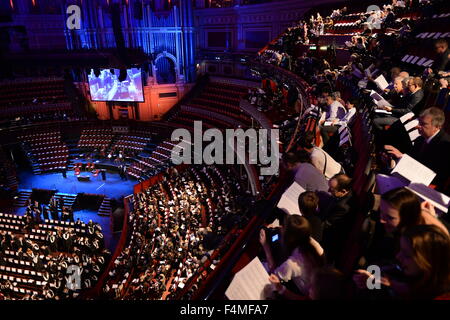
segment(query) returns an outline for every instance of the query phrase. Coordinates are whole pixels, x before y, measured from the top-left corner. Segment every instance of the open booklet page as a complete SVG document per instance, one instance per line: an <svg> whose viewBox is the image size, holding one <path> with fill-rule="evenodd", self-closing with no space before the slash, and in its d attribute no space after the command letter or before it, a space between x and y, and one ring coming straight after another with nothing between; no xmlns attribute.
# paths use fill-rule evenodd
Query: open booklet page
<svg viewBox="0 0 450 320"><path fill-rule="evenodd" d="M272 284L269 280L269 275L258 257L256 257L251 262L238 272L235 275L231 283L225 293L226 297L230 300L264 300L268 289L272 288Z"/></svg>

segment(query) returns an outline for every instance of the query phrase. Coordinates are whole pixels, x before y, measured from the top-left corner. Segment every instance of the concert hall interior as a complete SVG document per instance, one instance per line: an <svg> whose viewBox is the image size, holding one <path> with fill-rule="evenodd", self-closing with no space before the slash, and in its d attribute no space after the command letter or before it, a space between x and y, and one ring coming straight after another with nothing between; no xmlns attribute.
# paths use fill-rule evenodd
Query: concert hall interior
<svg viewBox="0 0 450 320"><path fill-rule="evenodd" d="M0 300L450 300L450 5L444 0L0 0Z"/></svg>

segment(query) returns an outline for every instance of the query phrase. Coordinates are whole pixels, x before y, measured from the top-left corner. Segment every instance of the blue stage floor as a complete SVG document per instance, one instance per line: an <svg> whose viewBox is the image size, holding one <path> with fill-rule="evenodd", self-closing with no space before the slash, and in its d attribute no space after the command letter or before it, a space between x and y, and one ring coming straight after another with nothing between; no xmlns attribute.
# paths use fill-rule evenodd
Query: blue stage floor
<svg viewBox="0 0 450 320"><path fill-rule="evenodd" d="M54 190L60 192L73 194L86 193L105 195L112 199L119 199L120 197L129 195L133 193L133 188L137 181L133 180L121 181L119 174L113 173L106 173L106 181L101 180L101 176L97 177L91 177L92 181L82 182L78 181L72 170L67 173L67 178L63 178L62 173L52 173L35 175L31 172L23 172L19 173L19 189L26 189L30 190L34 188ZM79 219L86 223L91 220L100 224L102 228L105 239L105 246L113 253L120 237L120 232L112 234L110 222L110 217L100 216L97 211L89 210L78 210L74 212L74 220ZM25 206L17 209L16 214L23 215L26 210ZM82 172L83 176L89 173Z"/></svg>
<svg viewBox="0 0 450 320"><path fill-rule="evenodd" d="M31 172L23 172L19 173L19 189L26 189L30 190L34 188L56 190L59 192L74 194L83 193L88 193L105 195L112 199L113 198L118 199L122 196L126 196L133 193L133 186L138 183L136 180L132 180L122 181L118 173L106 173L106 181L102 180L100 175L96 177L91 176L91 180L86 182L80 182L74 174L74 171L67 171L67 178L63 178L62 173L50 173L38 175L35 175ZM88 173L82 171L81 175L87 175Z"/></svg>

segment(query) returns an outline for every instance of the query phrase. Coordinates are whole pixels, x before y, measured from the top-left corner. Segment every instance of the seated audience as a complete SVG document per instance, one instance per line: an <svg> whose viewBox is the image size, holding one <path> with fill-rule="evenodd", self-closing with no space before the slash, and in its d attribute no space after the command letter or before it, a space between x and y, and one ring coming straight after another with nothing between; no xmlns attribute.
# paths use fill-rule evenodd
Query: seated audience
<svg viewBox="0 0 450 320"><path fill-rule="evenodd" d="M342 104L338 99L338 95L336 92L331 95L326 97L326 107L325 111L322 115L320 122L321 125L327 121L335 122L340 121L343 119L346 113L346 110Z"/></svg>
<svg viewBox="0 0 450 320"><path fill-rule="evenodd" d="M442 129L445 122L445 116L443 111L437 108L433 107L423 111L420 116L418 129L421 136L415 142L411 150L408 154L413 158L435 172L436 176L432 183L439 187L438 189L443 190L445 184L450 176L450 136ZM387 152L397 159L399 159L404 155L398 149L390 145L386 145L385 148Z"/></svg>
<svg viewBox="0 0 450 320"><path fill-rule="evenodd" d="M433 207L430 203L426 202L421 203L417 195L405 188L397 188L383 194L380 203L380 221L384 226L387 232L400 232L405 228L409 226L423 224L431 224L441 228L443 232L449 234L448 230L437 217Z"/></svg>
<svg viewBox="0 0 450 320"><path fill-rule="evenodd" d="M342 165L335 160L326 152L321 148L315 146L315 135L311 132L307 132L304 137L304 139L300 141L300 146L305 150L310 153L311 162L313 166L317 169L328 179L343 171Z"/></svg>
<svg viewBox="0 0 450 320"><path fill-rule="evenodd" d="M285 160L288 164L288 168L294 173L294 181L296 182L307 191L321 191L328 192L328 183L325 177L316 167L311 164L311 159L309 153L303 150L296 153L292 153L292 152L285 154Z"/></svg>
<svg viewBox="0 0 450 320"><path fill-rule="evenodd" d="M433 208L429 203L425 202L421 203L420 199L412 192L405 188L397 188L387 192L382 195L380 203L380 209L379 222L382 228L378 230L373 237L364 255L368 264L392 263L398 249L399 241L399 236L404 229L412 226L425 224L429 225L433 225L441 229L444 233L448 234L448 231L444 224L437 218Z"/></svg>
<svg viewBox="0 0 450 320"><path fill-rule="evenodd" d="M391 291L395 298L410 299L434 299L450 292L450 246L450 237L439 228L433 225L415 225L405 229L401 236L400 243L400 248L396 256L400 270L393 268L386 267L382 269L383 272L380 280L373 279ZM365 270L358 270L353 278L359 289L367 289L367 279L375 276Z"/></svg>
<svg viewBox="0 0 450 320"><path fill-rule="evenodd" d="M319 205L320 213L323 223L323 239L322 243L327 254L328 263L338 263L337 259L341 256L342 251L345 244L345 240L348 233L352 226L352 223L354 219L355 201L352 191L352 179L344 174L337 174L329 180L329 190L331 194L331 199L321 199L321 203Z"/></svg>
<svg viewBox="0 0 450 320"><path fill-rule="evenodd" d="M338 119L333 120L331 125L324 126L324 125L320 126L320 130L322 138L323 144L326 145L330 138L330 135L335 134L341 126L351 126L355 118L357 100L351 97L345 104L346 111L345 116L340 120L336 120Z"/></svg>
<svg viewBox="0 0 450 320"><path fill-rule="evenodd" d="M228 244L220 245L227 232L243 219L240 214L241 206L236 199L244 196L239 181L232 179L235 175L229 167L223 172L214 166L203 166L199 168L191 167L181 172L171 169L160 174L161 180L133 197L133 210L129 215L130 240L127 246L116 259L103 288L105 296L117 299L145 300L175 299L189 281L198 284L207 276L207 272L197 272L207 261L211 261L212 254L222 255Z"/></svg>
<svg viewBox="0 0 450 320"><path fill-rule="evenodd" d="M416 114L420 112L421 103L424 97L423 87L423 83L422 79L418 77L408 79L408 93L402 100L399 105L391 107L392 106L382 106L379 108L392 113L392 116L377 117L374 121L374 125L378 130L383 130L385 125L392 125L396 121L402 116L410 112L415 112Z"/></svg>
<svg viewBox="0 0 450 320"><path fill-rule="evenodd" d="M447 40L443 39L438 39L435 43L435 47L436 57L431 68L427 69L428 73L432 73L436 76L441 76L450 77L450 51Z"/></svg>
<svg viewBox="0 0 450 320"><path fill-rule="evenodd" d="M319 198L315 192L309 191L301 193L298 199L298 203L300 212L308 221L311 227L311 234L312 238L316 240L317 242L321 243L322 239L323 229L323 223L319 216Z"/></svg>
<svg viewBox="0 0 450 320"><path fill-rule="evenodd" d="M78 230L73 229L70 225L61 226L50 223L40 224L36 223L19 231L20 234L0 233L1 250L0 257L0 262L3 266L12 267L10 276L14 279L12 287L2 291L5 300L26 299L26 294L17 290L24 290L23 281L29 279L31 272L39 272L33 277L39 281L27 282L25 289L32 289L34 300L55 299L53 300L73 299L79 295L83 290L90 289L95 285L104 269L106 259L110 253L101 243L96 245L96 240L85 236L86 226L79 226ZM68 276L69 266L74 266L79 273L81 287L72 287L73 291L68 289L73 284ZM15 220L25 221L25 217L18 216ZM39 206L31 205L35 210ZM34 219L33 215L28 215L29 218ZM42 232L46 230L47 236Z"/></svg>
<svg viewBox="0 0 450 320"><path fill-rule="evenodd" d="M351 297L345 294L349 291L349 284L345 276L342 272L337 269L327 266L314 270L313 276L312 274L311 284L309 292L309 298L313 300L341 300Z"/></svg>
<svg viewBox="0 0 450 320"><path fill-rule="evenodd" d="M273 283L274 283L279 294L289 299L294 299L299 296L282 285L280 281L286 282L293 280L300 294L304 296L308 294L310 286L311 276L315 269L324 265L324 252L320 245L315 240L311 238L311 229L307 219L298 215L288 215L281 233L281 238L285 249L289 256L289 258L277 267L276 263L273 260L271 251L267 241L265 231L262 229L260 233L260 241L265 251L270 270L273 271L269 279Z"/></svg>

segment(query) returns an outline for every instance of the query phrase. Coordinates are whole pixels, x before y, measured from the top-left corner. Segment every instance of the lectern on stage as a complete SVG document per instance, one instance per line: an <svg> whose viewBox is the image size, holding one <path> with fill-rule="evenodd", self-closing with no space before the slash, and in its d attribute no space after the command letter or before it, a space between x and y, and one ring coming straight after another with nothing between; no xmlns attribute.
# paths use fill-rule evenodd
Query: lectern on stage
<svg viewBox="0 0 450 320"><path fill-rule="evenodd" d="M79 175L78 177L78 181L86 182L90 181L90 176L88 175Z"/></svg>

